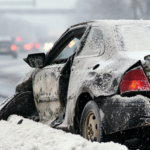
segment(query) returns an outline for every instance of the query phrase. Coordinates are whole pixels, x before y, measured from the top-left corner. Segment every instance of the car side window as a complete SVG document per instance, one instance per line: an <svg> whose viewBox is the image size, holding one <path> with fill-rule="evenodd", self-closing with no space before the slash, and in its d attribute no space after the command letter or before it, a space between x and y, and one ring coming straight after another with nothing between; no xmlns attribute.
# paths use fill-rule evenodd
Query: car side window
<svg viewBox="0 0 150 150"><path fill-rule="evenodd" d="M82 37L86 29L86 26L82 26L84 27L77 28L73 28L68 31L66 31L54 45L50 51L46 54L46 60L45 64L47 65L54 64L59 64L66 63L69 57L70 58L72 55L73 57L76 52L76 50L80 42L80 40Z"/></svg>
<svg viewBox="0 0 150 150"><path fill-rule="evenodd" d="M103 55L105 49L103 48L105 48L104 43L102 31L97 27L92 27L86 41L85 45L82 50L79 54L79 56L83 56L96 55Z"/></svg>
<svg viewBox="0 0 150 150"><path fill-rule="evenodd" d="M67 59L68 58L75 53L76 50L80 40L80 39L76 37L72 39L62 51L57 57L56 59Z"/></svg>

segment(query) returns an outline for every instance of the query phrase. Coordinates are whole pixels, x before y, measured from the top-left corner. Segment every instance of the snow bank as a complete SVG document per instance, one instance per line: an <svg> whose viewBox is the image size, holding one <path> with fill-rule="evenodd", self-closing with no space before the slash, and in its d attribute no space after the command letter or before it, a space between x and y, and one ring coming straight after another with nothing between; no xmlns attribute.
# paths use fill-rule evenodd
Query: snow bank
<svg viewBox="0 0 150 150"><path fill-rule="evenodd" d="M78 135L74 135L70 133L66 133L60 130L53 129L47 126L40 123L37 123L33 121L28 119L24 119L23 117L12 115L13 116L9 117L8 121L0 121L0 150L126 150L128 149L124 146L116 143L111 142L109 143L104 143L90 142ZM20 124L16 124L22 119L24 121Z"/></svg>

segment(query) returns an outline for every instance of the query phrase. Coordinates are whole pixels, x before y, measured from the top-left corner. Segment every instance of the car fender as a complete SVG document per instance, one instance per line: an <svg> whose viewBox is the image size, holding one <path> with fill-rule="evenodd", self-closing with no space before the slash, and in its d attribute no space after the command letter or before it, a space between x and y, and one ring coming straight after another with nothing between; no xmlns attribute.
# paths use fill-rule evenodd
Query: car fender
<svg viewBox="0 0 150 150"><path fill-rule="evenodd" d="M22 92L29 91L33 91L32 88L32 77L37 69L31 69L31 70L27 72L23 78L19 81L16 87L16 92Z"/></svg>

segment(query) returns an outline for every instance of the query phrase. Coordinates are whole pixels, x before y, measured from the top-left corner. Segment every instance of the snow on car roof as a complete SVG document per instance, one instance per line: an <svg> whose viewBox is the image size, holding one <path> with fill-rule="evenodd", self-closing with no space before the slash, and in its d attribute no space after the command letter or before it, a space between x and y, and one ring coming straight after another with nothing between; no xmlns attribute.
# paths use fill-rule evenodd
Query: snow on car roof
<svg viewBox="0 0 150 150"><path fill-rule="evenodd" d="M96 25L100 25L104 23L106 24L106 23L110 25L114 24L118 25L119 24L126 24L124 23L128 24L132 24L135 23L133 24L141 23L145 23L143 24L150 23L150 21L148 20L141 20L143 19L139 20L126 20L122 19L124 20L91 20L84 22L80 22L82 23L75 24L71 26L70 27L70 28L74 28L75 27L89 24Z"/></svg>
<svg viewBox="0 0 150 150"><path fill-rule="evenodd" d="M116 25L127 24L150 24L150 20L97 20L93 21L90 21L85 23L99 24L99 25L103 23L106 23L112 25L112 24Z"/></svg>
<svg viewBox="0 0 150 150"><path fill-rule="evenodd" d="M127 148L123 145L119 145L121 144L111 142L105 143L90 142L83 138L79 135L74 135L70 133L67 133L63 131L55 129L53 129L46 125L44 125L22 117L14 115L13 115L7 120L9 121L0 121L0 142L1 140L0 149L3 150L8 150L6 149L13 150L63 150L127 150ZM22 119L24 121L20 124L16 124Z"/></svg>
<svg viewBox="0 0 150 150"><path fill-rule="evenodd" d="M129 52L138 51L149 51L150 49L150 21L148 20L99 20L92 23L92 26L99 26L99 27L103 32L105 39L105 43L106 49L108 53L104 56L102 57L106 58L109 54L113 55L110 53L115 53L118 51L131 51Z"/></svg>

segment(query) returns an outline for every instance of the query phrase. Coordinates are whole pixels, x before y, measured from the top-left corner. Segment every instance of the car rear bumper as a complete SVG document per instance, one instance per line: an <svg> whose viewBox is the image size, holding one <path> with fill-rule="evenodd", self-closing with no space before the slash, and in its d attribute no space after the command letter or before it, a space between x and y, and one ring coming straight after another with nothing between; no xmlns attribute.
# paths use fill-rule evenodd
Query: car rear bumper
<svg viewBox="0 0 150 150"><path fill-rule="evenodd" d="M127 130L133 128L145 126L150 126L150 99L144 96L140 95L135 96L131 97L121 97L120 95L116 95L108 98L106 98L101 101L99 99L98 103L102 113L103 113L102 122L105 133L108 134L124 130Z"/></svg>

